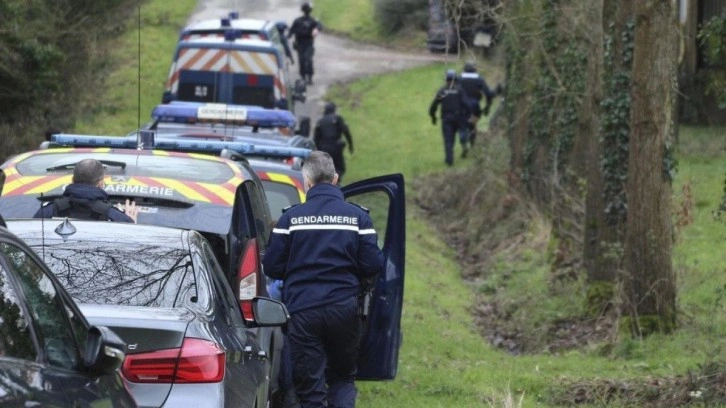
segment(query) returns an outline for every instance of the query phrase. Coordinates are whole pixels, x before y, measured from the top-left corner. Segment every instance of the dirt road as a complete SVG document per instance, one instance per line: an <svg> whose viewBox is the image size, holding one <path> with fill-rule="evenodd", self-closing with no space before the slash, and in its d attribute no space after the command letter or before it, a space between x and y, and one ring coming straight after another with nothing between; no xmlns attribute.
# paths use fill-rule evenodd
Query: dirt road
<svg viewBox="0 0 726 408"><path fill-rule="evenodd" d="M322 111L323 98L329 86L336 83L349 81L358 78L388 72L407 69L438 61L443 61L443 57L422 51L417 53L400 53L380 47L358 43L323 32L316 39L314 60L315 68L314 85L308 87L308 103L296 105L297 116L311 116L313 125ZM256 18L277 21L282 20L291 25L292 21L300 15L300 0L200 0L197 8L189 19L190 23L202 20L219 18L226 15L230 11L238 11L241 17ZM298 66L289 67L294 79L298 77ZM315 9L312 16L316 16Z"/></svg>

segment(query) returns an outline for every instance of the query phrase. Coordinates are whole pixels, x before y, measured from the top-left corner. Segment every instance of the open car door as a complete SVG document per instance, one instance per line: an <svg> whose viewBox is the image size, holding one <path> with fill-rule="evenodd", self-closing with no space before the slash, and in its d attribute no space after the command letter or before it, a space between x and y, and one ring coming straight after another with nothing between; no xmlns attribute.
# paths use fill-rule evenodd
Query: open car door
<svg viewBox="0 0 726 408"><path fill-rule="evenodd" d="M395 378L397 370L398 356L402 338L400 325L403 301L405 253L405 202L404 179L403 174L393 174L360 181L342 188L346 200L363 206L368 209L378 236L378 242L383 251L385 259L385 269L373 282L372 293L368 315L363 322L363 330L357 376L357 380L387 380Z"/></svg>

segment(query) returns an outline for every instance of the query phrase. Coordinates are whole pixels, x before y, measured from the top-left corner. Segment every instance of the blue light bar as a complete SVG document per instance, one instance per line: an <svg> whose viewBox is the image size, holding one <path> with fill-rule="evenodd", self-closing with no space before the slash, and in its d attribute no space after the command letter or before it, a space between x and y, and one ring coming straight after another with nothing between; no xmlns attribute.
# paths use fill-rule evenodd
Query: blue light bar
<svg viewBox="0 0 726 408"><path fill-rule="evenodd" d="M51 142L62 146L79 147L89 147L93 148L100 147L135 149L137 148L137 142L136 137L128 138L130 137L104 136L89 135L67 134L56 134L51 136Z"/></svg>
<svg viewBox="0 0 726 408"><path fill-rule="evenodd" d="M253 126L266 128L277 127L294 127L296 123L295 115L286 110L279 110L267 109L256 106L217 104L208 104L192 102L175 102L157 105L152 112L152 117L155 121L170 123L212 123Z"/></svg>
<svg viewBox="0 0 726 408"><path fill-rule="evenodd" d="M283 158L293 157L306 158L312 153L310 149L282 146L255 145L250 143L226 141L216 141L182 140L166 138L156 138L153 142L153 149L158 150L220 154L222 150L230 150L246 156L278 157ZM138 144L135 137L100 136L90 135L56 134L51 137L51 142L66 147L107 147L125 149L137 149Z"/></svg>

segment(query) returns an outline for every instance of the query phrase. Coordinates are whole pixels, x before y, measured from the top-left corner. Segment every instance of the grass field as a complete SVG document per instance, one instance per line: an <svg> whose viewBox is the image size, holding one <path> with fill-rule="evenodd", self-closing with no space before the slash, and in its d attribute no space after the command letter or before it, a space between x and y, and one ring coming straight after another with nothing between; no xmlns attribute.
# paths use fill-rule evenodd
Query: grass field
<svg viewBox="0 0 726 408"><path fill-rule="evenodd" d="M680 232L674 260L678 273L680 328L673 336L653 336L646 339L622 339L608 349L598 344L582 350L563 353L514 356L489 346L479 335L470 312L474 299L489 282L467 283L461 279L454 251L414 204L417 184L432 178L449 177L451 183L464 182L477 163L496 166L503 172L507 153L505 140L491 140L487 150L464 162L458 159L454 170L444 167L440 127L431 125L426 111L446 66L434 65L405 72L369 78L332 89L329 97L338 104L355 137L356 154L348 159L347 182L392 172L401 172L407 177L408 211L406 282L403 318L404 339L396 381L377 383L360 383L359 408L398 407L402 408L516 406L521 396L525 407L547 407L564 380L585 381L599 378L620 379L681 375L711 363L720 363L726 344L726 270L722 256L726 225L711 216L723 193L724 163L723 130L688 128L681 129L680 170L674 192L676 204L684 197L694 204L682 206L693 211L693 223ZM493 266L491 280L495 281L506 272L508 279L496 295L528 306L517 312L530 321L574 314L581 298L578 292L548 291L546 251L524 251L516 262L501 262ZM164 0L152 0L142 8L142 124L160 98L177 32L196 1L182 0L172 13ZM119 43L118 70L109 74L109 91L101 96L103 103L77 126L76 132L124 134L138 125L137 82L137 34L133 30ZM336 28L335 15L342 21L358 21L351 8L331 9L327 24ZM500 75L493 66L481 65L484 74ZM316 1L316 8L323 14L326 1ZM353 4L371 4L365 0L350 0ZM367 23L362 21L361 32L368 32ZM689 193L681 193L683 185L690 187Z"/></svg>

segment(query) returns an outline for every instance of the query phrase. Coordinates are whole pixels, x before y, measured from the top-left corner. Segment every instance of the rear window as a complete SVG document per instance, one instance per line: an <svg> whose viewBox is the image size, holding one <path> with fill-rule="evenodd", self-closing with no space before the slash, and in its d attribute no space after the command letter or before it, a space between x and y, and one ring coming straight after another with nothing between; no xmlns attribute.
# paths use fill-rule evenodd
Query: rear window
<svg viewBox="0 0 726 408"><path fill-rule="evenodd" d="M207 310L210 302L208 285L193 264L189 251L177 248L151 246L147 243L134 244L120 243L74 241L63 243L54 242L43 250L37 241L33 246L36 253L43 254L46 263L77 303L90 304L137 306L152 307L185 307L198 311Z"/></svg>
<svg viewBox="0 0 726 408"><path fill-rule="evenodd" d="M276 221L281 215L283 209L291 205L298 204L300 203L300 197L296 187L288 184L263 180L262 182L265 193L272 218Z"/></svg>
<svg viewBox="0 0 726 408"><path fill-rule="evenodd" d="M119 175L178 179L195 182L218 183L226 182L234 176L232 169L224 162L185 157L102 153L86 152L88 153L56 154L39 154L31 156L16 165L18 172L22 175L46 175L50 174L47 169L75 163L87 158L93 158L103 161L117 162L127 164L125 169L115 165L106 165L106 172L108 176ZM64 173L72 173L72 169L65 169Z"/></svg>

